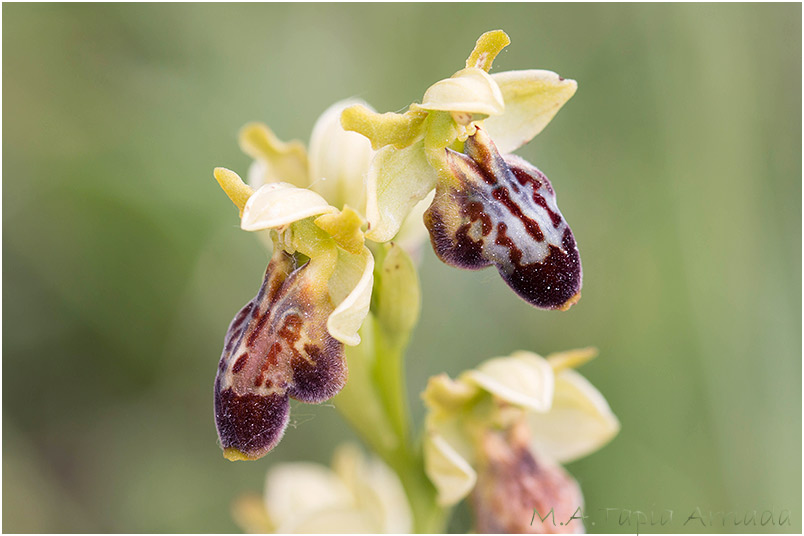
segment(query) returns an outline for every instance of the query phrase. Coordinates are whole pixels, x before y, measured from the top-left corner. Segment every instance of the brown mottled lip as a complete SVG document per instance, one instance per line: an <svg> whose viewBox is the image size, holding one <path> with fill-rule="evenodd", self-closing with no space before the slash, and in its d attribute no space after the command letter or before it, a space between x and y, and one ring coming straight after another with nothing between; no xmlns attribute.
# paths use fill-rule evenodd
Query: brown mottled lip
<svg viewBox="0 0 804 536"><path fill-rule="evenodd" d="M573 234L558 208L555 193L546 175L530 163L515 155L501 155L490 137L479 127L475 134L467 139L462 153L447 149L450 180L437 183L435 199L423 216L435 253L444 263L463 269L476 270L494 265L507 285L521 298L535 307L552 310L566 310L579 300L582 283L581 260Z"/></svg>
<svg viewBox="0 0 804 536"><path fill-rule="evenodd" d="M276 247L258 294L235 317L227 332L214 386L215 420L224 457L232 461L257 459L268 453L281 439L289 421L289 398L309 403L321 403L338 393L346 382L347 370L342 343L334 339L327 329L327 319L334 308L326 285L320 285L311 269L313 260L300 266L296 258Z"/></svg>

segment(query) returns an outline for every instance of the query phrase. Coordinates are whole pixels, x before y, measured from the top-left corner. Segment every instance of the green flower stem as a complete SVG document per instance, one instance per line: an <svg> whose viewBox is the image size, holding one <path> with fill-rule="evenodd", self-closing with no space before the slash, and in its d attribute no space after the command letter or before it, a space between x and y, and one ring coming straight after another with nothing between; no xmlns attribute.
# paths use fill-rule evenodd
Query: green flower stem
<svg viewBox="0 0 804 536"><path fill-rule="evenodd" d="M375 322L375 357L374 378L388 418L401 445L409 444L411 421L406 393L405 377L403 369L404 352L408 342L393 342L380 322Z"/></svg>
<svg viewBox="0 0 804 536"><path fill-rule="evenodd" d="M405 386L404 357L410 334L417 321L420 303L418 278L415 266L402 248L392 245L379 245L372 247L376 263L372 309L360 331L362 342L356 347L346 348L351 378L335 400L336 406L364 441L397 473L404 488L414 517L414 530L419 533L440 533L444 531L448 511L438 505L435 488L425 473L421 445L412 441L411 420Z"/></svg>

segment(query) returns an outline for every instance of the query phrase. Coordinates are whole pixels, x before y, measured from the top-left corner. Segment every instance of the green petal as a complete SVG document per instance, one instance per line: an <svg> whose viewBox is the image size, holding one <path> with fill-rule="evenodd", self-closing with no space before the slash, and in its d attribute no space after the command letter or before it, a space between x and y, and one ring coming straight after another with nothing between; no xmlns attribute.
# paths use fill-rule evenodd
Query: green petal
<svg viewBox="0 0 804 536"><path fill-rule="evenodd" d="M502 114L505 109L503 96L497 84L488 73L475 67L469 67L457 72L453 77L436 82L425 92L422 104L417 107L427 110L489 115L490 116Z"/></svg>
<svg viewBox="0 0 804 536"><path fill-rule="evenodd" d="M358 254L362 251L364 244L364 236L361 227L365 222L357 211L346 205L342 211L335 213L331 213L320 216L314 220L315 225L328 233L340 247L351 253Z"/></svg>
<svg viewBox="0 0 804 536"><path fill-rule="evenodd" d="M392 145L398 149L409 146L422 136L422 127L427 115L427 111L417 110L410 110L403 114L390 112L379 114L366 105L356 104L346 108L341 115L341 124L345 130L357 132L370 140L373 148L377 150L388 145Z"/></svg>
<svg viewBox="0 0 804 536"><path fill-rule="evenodd" d="M533 448L562 463L567 463L587 455L599 449L609 441L618 433L620 425L601 393L582 376L570 368L556 375L554 400L551 411L547 413L533 413L528 416L529 425L532 432L532 443Z"/></svg>
<svg viewBox="0 0 804 536"><path fill-rule="evenodd" d="M221 187L233 203L237 206L240 211L242 217L242 212L248 199L253 195L254 190L243 182L237 173L222 167L216 167L213 173L215 178Z"/></svg>
<svg viewBox="0 0 804 536"><path fill-rule="evenodd" d="M505 105L505 111L502 115L492 116L484 121L485 128L501 154L510 153L528 142L544 128L560 109L573 96L578 86L574 80L564 79L554 72L543 70L521 70L498 73L491 76L501 90Z"/></svg>
<svg viewBox="0 0 804 536"><path fill-rule="evenodd" d="M366 213L369 225L366 237L377 242L386 242L394 238L408 214L435 186L438 176L437 172L430 166L425 156L423 140L411 146L400 150L391 147L387 147L377 152L371 165L367 180L367 204Z"/></svg>
<svg viewBox="0 0 804 536"><path fill-rule="evenodd" d="M242 128L239 135L240 146L243 151L257 161L250 170L248 178L251 186L256 189L264 184L274 182L287 182L299 187L305 187L309 185L307 155L303 144L299 141L281 142L267 126L261 123L249 123Z"/></svg>
<svg viewBox="0 0 804 536"><path fill-rule="evenodd" d="M328 330L333 337L344 344L352 346L359 344L360 338L358 331L369 310L373 281L374 258L368 248L364 248L360 254L353 254L341 249L338 252L338 259L333 273L328 282L330 295L336 307L329 317L327 324Z"/></svg>
<svg viewBox="0 0 804 536"><path fill-rule="evenodd" d="M516 352L510 356L491 359L483 363L476 369L468 371L461 375L461 379L468 382L472 382L504 401L537 412L546 412L550 410L554 391L554 376L552 368L545 359L531 352Z"/></svg>
<svg viewBox="0 0 804 536"><path fill-rule="evenodd" d="M360 100L345 100L334 104L323 113L314 126L310 141L309 156L310 178L310 188L319 193L332 205L340 209L347 204L355 208L362 214L365 210L365 178L374 152L368 139L358 133L345 131L341 125L341 112L352 105L368 106Z"/></svg>
<svg viewBox="0 0 804 536"><path fill-rule="evenodd" d="M422 394L423 401L433 416L450 418L462 412L467 405L479 392L476 386L472 383L452 379L443 373L429 379L426 389Z"/></svg>
<svg viewBox="0 0 804 536"><path fill-rule="evenodd" d="M479 37L473 50L466 62L466 67L476 67L488 72L491 68L493 61L502 49L506 47L510 43L510 39L504 31L500 30L487 31Z"/></svg>
<svg viewBox="0 0 804 536"><path fill-rule="evenodd" d="M278 228L299 220L312 216L326 213L337 212L320 195L310 190L296 187L287 183L269 183L259 188L248 200L243 210L241 221L241 229L248 231L256 231L271 228Z"/></svg>

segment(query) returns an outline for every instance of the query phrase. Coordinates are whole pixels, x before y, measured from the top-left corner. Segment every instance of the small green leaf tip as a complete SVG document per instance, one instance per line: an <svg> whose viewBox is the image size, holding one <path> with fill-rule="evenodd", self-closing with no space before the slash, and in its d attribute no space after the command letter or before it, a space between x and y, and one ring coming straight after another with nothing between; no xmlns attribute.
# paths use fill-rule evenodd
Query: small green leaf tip
<svg viewBox="0 0 804 536"><path fill-rule="evenodd" d="M501 50L511 43L510 38L503 30L494 30L485 33L480 36L477 41L474 49L466 61L466 68L475 67L481 69L487 72L491 69L492 63Z"/></svg>

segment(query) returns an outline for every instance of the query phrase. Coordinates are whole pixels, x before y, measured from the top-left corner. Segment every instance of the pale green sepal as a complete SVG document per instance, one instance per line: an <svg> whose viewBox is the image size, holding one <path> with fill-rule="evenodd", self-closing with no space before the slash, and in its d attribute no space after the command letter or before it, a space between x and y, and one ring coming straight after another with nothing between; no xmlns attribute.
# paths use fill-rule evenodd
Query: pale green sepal
<svg viewBox="0 0 804 536"><path fill-rule="evenodd" d="M475 67L469 67L457 72L453 77L436 82L425 93L420 108L432 111L462 112L473 114L482 114L490 116L502 114L506 108L502 93L496 83L488 73Z"/></svg>
<svg viewBox="0 0 804 536"><path fill-rule="evenodd" d="M386 246L386 252L378 271L378 277L375 285L374 306L377 320L383 328L386 336L394 342L407 341L410 333L418 320L421 302L419 281L415 265L405 250L399 245L393 243Z"/></svg>
<svg viewBox="0 0 804 536"><path fill-rule="evenodd" d="M364 247L361 253L356 255L343 250L338 250L338 257L334 272L328 282L330 295L336 305L335 310L330 314L327 324L328 331L334 338L347 345L353 346L360 343L360 337L358 331L368 312L370 304L373 282L374 259L370 251Z"/></svg>
<svg viewBox="0 0 804 536"><path fill-rule="evenodd" d="M510 356L495 358L482 363L477 369L468 371L461 375L460 380L470 381L504 401L537 412L550 412L554 391L554 373L549 363L542 357L530 352L516 352Z"/></svg>
<svg viewBox="0 0 804 536"><path fill-rule="evenodd" d="M423 140L412 146L399 150L389 146L377 152L370 168L367 183L367 205L366 214L369 226L365 237L376 242L386 242L394 238L411 209L434 188L438 178L437 172L429 165L423 149Z"/></svg>
<svg viewBox="0 0 804 536"><path fill-rule="evenodd" d="M304 146L300 141L281 142L267 126L261 123L249 123L240 130L239 139L241 150L259 162L262 165L253 167L263 173L261 178L252 170L248 177L252 187L257 188L267 183L276 182L287 182L299 187L308 187L308 163L306 151Z"/></svg>
<svg viewBox="0 0 804 536"><path fill-rule="evenodd" d="M610 441L619 432L620 424L603 396L588 380L572 369L568 369L556 374L555 391L551 412L542 414L534 413L528 415L528 422L534 432L531 443L534 448L561 463L567 463L580 458L597 450Z"/></svg>
<svg viewBox="0 0 804 536"><path fill-rule="evenodd" d="M495 143L500 153L504 154L512 152L526 143L542 131L559 110L574 94L578 86L574 80L564 79L554 72L543 70L518 70L498 73L491 76L501 90L505 105L505 112L500 115L492 116L484 121L484 128Z"/></svg>
<svg viewBox="0 0 804 536"><path fill-rule="evenodd" d="M256 231L271 228L278 228L307 217L328 213L336 212L335 208L331 207L323 197L308 189L298 188L291 184L279 182L266 184L259 188L248 200L243 210L241 221L241 229L248 231Z"/></svg>
<svg viewBox="0 0 804 536"><path fill-rule="evenodd" d="M477 474L467 460L462 456L441 436L437 434L429 434L425 437L423 446L425 463L425 472L437 490L437 501L439 505L445 507L454 505L467 496L475 486L477 479Z"/></svg>
<svg viewBox="0 0 804 536"><path fill-rule="evenodd" d="M328 108L318 119L313 129L310 141L309 154L310 188L319 193L334 206L339 209L348 204L362 213L365 208L365 179L374 152L368 139L357 133L344 130L340 118L343 110L353 105L357 105L370 109L362 100L343 100Z"/></svg>
<svg viewBox="0 0 804 536"><path fill-rule="evenodd" d="M329 508L345 508L351 505L352 499L348 489L335 473L325 466L310 462L292 462L275 465L269 469L266 478L264 501L268 516L275 527L284 529L283 533L297 523L311 516L318 511Z"/></svg>
<svg viewBox="0 0 804 536"><path fill-rule="evenodd" d="M415 205L404 221L398 233L393 241L398 244L410 254L416 264L420 263L422 242L429 241L429 231L425 226L423 220L423 215L432 203L435 195L435 189L425 197L425 198Z"/></svg>

